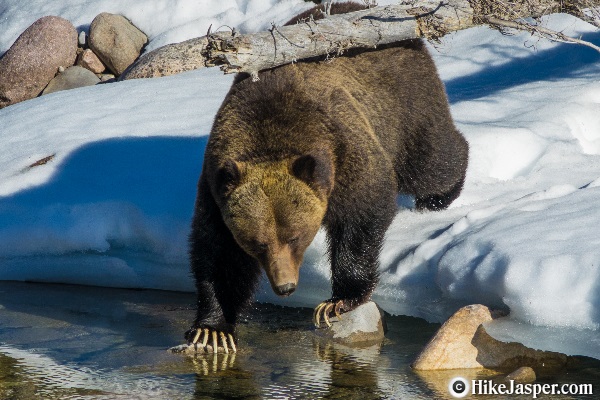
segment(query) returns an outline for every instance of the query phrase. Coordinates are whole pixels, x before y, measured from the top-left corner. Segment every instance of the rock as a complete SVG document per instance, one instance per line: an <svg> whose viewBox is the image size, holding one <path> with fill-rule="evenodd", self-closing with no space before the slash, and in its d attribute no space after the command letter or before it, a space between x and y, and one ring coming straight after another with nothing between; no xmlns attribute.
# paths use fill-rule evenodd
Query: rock
<svg viewBox="0 0 600 400"><path fill-rule="evenodd" d="M36 97L53 78L61 66L68 67L74 64L77 50L77 31L69 21L59 17L48 16L39 19L23 32L11 47L0 60L0 108L22 101Z"/></svg>
<svg viewBox="0 0 600 400"><path fill-rule="evenodd" d="M519 343L507 343L496 340L488 334L482 324L491 320L496 317L488 308L482 305L471 305L462 308L446 321L418 356L412 366L416 370L431 370L481 368L507 370L513 370L522 366L529 366L536 370L554 370L566 367L568 359L566 355L559 353L530 349Z"/></svg>
<svg viewBox="0 0 600 400"><path fill-rule="evenodd" d="M101 82L101 83L105 83L114 82L115 80L115 76L111 74L101 74L98 76Z"/></svg>
<svg viewBox="0 0 600 400"><path fill-rule="evenodd" d="M81 47L85 47L86 45L86 33L85 31L81 31L78 36L78 45Z"/></svg>
<svg viewBox="0 0 600 400"><path fill-rule="evenodd" d="M137 59L148 40L146 35L124 17L120 15L106 13L102 13L94 18L90 27L88 42L90 48L115 75L119 75Z"/></svg>
<svg viewBox="0 0 600 400"><path fill-rule="evenodd" d="M534 370L530 367L521 367L506 376L504 380L508 382L512 380L518 383L532 383L536 381L536 375Z"/></svg>
<svg viewBox="0 0 600 400"><path fill-rule="evenodd" d="M73 66L68 68L53 79L44 90L42 94L44 95L64 90L73 89L75 88L94 85L100 82L100 79L92 72L80 66Z"/></svg>
<svg viewBox="0 0 600 400"><path fill-rule="evenodd" d="M174 354L179 354L192 355L192 356L196 354L196 350L194 346L192 345L185 344L182 344L175 346L168 349L168 352L170 352Z"/></svg>
<svg viewBox="0 0 600 400"><path fill-rule="evenodd" d="M445 322L419 355L413 364L413 369L420 370L453 369L462 368L480 368L481 364L477 361L478 349L470 343L479 327L482 323L493 320L490 310L486 307L482 305L472 305L461 308Z"/></svg>
<svg viewBox="0 0 600 400"><path fill-rule="evenodd" d="M546 372L560 370L566 367L570 357L560 353L548 351L535 350L527 347L520 343L512 342L508 343L499 341L487 334L484 327L480 326L472 340L473 344L478 350L476 361L486 368L504 370L512 370L524 366L528 366L539 372L542 371Z"/></svg>
<svg viewBox="0 0 600 400"><path fill-rule="evenodd" d="M95 53L91 49L86 49L79 55L77 61L77 65L78 65L89 70L95 74L99 74L103 72L106 68L105 66Z"/></svg>
<svg viewBox="0 0 600 400"><path fill-rule="evenodd" d="M351 311L343 314L341 319L334 317L330 319L332 326L328 328L320 328L315 330L315 334L321 338L325 338L334 342L350 346L368 346L382 341L384 337L384 322L382 318L382 314L377 305L372 301L362 305Z"/></svg>

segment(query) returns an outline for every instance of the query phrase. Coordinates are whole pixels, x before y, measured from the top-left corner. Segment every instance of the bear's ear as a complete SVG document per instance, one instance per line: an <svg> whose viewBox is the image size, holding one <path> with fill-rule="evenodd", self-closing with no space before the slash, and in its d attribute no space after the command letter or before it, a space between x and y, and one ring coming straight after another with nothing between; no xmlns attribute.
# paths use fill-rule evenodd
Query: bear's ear
<svg viewBox="0 0 600 400"><path fill-rule="evenodd" d="M218 169L215 182L217 191L220 196L225 196L229 195L234 188L237 187L241 179L240 167L238 163L232 160L227 160L222 167Z"/></svg>
<svg viewBox="0 0 600 400"><path fill-rule="evenodd" d="M324 193L328 196L331 192L333 188L334 178L333 164L331 158L325 151L316 151L300 156L293 161L291 165L290 171L292 175L306 183L313 189Z"/></svg>

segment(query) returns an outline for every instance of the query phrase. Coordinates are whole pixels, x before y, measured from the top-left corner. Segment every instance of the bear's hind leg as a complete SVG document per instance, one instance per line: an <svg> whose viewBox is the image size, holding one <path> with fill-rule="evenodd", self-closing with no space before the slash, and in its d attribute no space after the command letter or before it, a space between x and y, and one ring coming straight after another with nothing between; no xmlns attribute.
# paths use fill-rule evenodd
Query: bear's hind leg
<svg viewBox="0 0 600 400"><path fill-rule="evenodd" d="M464 182L464 176L448 191L438 194L430 194L423 197L417 197L415 201L415 208L418 210L424 210L437 211L445 209L460 195Z"/></svg>
<svg viewBox="0 0 600 400"><path fill-rule="evenodd" d="M416 209L436 211L446 209L461 193L465 178L468 161L468 144L462 135L454 127L445 129L442 134L424 133L420 135L421 139L409 153L405 162L398 171L399 188L401 192L414 195L416 199Z"/></svg>

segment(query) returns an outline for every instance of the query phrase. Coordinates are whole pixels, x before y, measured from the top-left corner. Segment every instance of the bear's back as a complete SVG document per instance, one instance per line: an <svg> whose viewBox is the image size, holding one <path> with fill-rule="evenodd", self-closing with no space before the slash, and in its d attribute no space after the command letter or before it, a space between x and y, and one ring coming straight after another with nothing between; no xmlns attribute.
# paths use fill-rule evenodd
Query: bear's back
<svg viewBox="0 0 600 400"><path fill-rule="evenodd" d="M320 144L326 145L332 141L376 141L375 145L393 161L405 153L404 145L434 123L440 127L448 120L448 129L453 129L443 85L439 78L434 64L422 41L417 39L384 46L377 49L356 49L327 61L299 62L260 72L258 81L253 82L246 73L238 75L217 117L211 140L220 144L218 154L235 159L281 157L300 154ZM360 125L360 129L336 129L336 137L326 136L327 129L318 126L335 123Z"/></svg>

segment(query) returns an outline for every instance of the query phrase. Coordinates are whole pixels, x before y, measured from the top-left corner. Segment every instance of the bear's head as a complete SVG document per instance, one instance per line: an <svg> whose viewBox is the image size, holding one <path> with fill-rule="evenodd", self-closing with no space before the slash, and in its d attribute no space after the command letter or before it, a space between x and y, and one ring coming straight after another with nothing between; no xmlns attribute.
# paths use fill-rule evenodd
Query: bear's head
<svg viewBox="0 0 600 400"><path fill-rule="evenodd" d="M265 272L275 293L281 296L291 295L298 283L299 271L305 251L317 233L327 210L328 200L334 184L334 169L330 155L321 150L311 153L276 161L260 162L249 162L229 160L218 168L215 188L223 219L239 246L248 254L257 260Z"/></svg>

